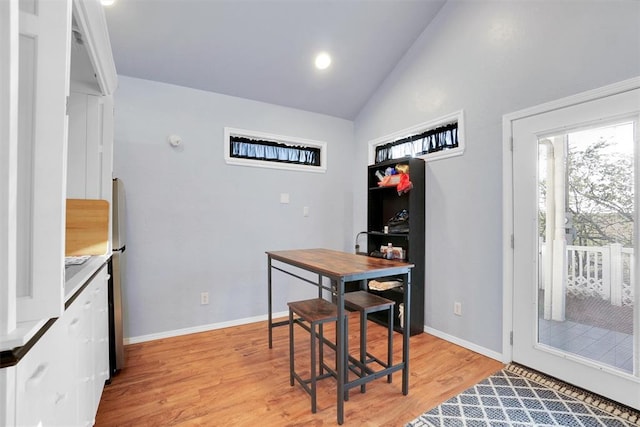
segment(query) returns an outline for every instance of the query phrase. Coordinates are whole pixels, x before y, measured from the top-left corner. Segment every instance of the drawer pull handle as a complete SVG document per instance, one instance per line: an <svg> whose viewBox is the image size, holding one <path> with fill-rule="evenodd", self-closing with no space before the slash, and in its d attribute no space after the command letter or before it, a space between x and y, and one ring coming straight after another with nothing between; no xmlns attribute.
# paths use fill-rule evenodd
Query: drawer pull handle
<svg viewBox="0 0 640 427"><path fill-rule="evenodd" d="M32 384L37 384L43 378L46 373L48 369L48 364L44 363L46 364L40 364L35 370L32 375L28 378L27 383L27 385Z"/></svg>
<svg viewBox="0 0 640 427"><path fill-rule="evenodd" d="M57 393L56 391L56 397L54 401L56 405L65 400L66 400L67 397L67 393Z"/></svg>

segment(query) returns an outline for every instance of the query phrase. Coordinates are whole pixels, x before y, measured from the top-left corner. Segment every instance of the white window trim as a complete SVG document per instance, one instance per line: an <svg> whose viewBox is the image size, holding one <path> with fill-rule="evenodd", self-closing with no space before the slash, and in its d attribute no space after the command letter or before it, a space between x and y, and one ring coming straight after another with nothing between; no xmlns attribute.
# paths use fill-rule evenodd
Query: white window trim
<svg viewBox="0 0 640 427"><path fill-rule="evenodd" d="M464 109L435 119L430 121L421 123L416 125L373 140L369 141L369 165L375 164L375 147L400 139L427 131L448 124L458 122L458 147L441 151L419 155L414 157L423 159L427 162L462 155L465 150L464 119Z"/></svg>
<svg viewBox="0 0 640 427"><path fill-rule="evenodd" d="M286 170L320 173L326 173L327 165L327 146L326 142L295 137L278 135L229 127L224 127L224 139L225 161L227 164L234 165ZM231 136L236 136L245 137L287 144L294 144L312 147L320 149L320 166L303 165L278 162L267 161L255 159L244 159L231 157L230 148L230 140Z"/></svg>

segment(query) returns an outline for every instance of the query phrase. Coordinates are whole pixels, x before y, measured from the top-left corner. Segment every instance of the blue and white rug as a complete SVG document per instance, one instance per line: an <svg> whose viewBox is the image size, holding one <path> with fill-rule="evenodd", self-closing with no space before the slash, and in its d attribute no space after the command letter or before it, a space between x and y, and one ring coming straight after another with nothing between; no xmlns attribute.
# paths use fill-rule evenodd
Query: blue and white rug
<svg viewBox="0 0 640 427"><path fill-rule="evenodd" d="M420 416L405 427L502 427L549 426L578 427L621 427L640 426L640 413L586 392L512 363L504 369Z"/></svg>

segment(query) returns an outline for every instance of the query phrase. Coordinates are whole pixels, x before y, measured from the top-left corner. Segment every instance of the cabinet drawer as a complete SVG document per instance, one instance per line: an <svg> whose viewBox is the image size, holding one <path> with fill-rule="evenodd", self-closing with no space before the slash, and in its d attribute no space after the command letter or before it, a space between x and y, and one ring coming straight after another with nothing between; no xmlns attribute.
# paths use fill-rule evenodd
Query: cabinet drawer
<svg viewBox="0 0 640 427"><path fill-rule="evenodd" d="M64 345L64 336L61 323L57 320L18 364L16 372L17 391L16 396L16 425L73 425L76 420L76 396L74 387L69 378L73 378L72 367L65 359L66 349Z"/></svg>

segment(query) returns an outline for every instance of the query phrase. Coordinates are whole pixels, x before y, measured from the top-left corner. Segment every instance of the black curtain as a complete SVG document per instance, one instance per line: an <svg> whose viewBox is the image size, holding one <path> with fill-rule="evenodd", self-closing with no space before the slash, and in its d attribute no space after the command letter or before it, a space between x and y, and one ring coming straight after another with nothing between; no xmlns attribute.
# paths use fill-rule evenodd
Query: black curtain
<svg viewBox="0 0 640 427"><path fill-rule="evenodd" d="M288 145L283 143L261 140L255 140L250 138L231 135L230 140L230 153L231 157L261 160L305 165L320 166L320 148L312 147Z"/></svg>
<svg viewBox="0 0 640 427"><path fill-rule="evenodd" d="M421 155L441 151L447 149L458 147L458 125L457 122L430 130L382 145L376 147L375 160L375 164L396 158L400 158L413 155ZM393 151L401 153L395 156L393 155Z"/></svg>

